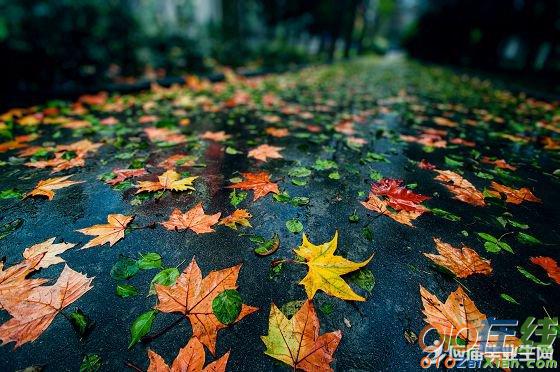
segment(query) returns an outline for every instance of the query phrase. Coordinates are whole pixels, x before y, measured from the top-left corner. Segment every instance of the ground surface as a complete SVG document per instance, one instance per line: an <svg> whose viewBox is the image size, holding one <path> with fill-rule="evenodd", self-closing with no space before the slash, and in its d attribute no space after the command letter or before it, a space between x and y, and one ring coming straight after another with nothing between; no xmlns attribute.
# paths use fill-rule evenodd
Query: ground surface
<svg viewBox="0 0 560 372"><path fill-rule="evenodd" d="M185 269L194 256L204 275L243 262L237 283L242 302L260 309L218 332L216 358L231 349L227 370L286 370L287 366L264 354L265 346L259 337L267 334L271 302L292 314L308 296L300 282L309 269L298 262L293 250L301 244L303 231L316 244L329 241L338 229L338 254L358 263L375 254L361 274L343 276L365 301L344 301L319 290L313 300L323 332L343 331L332 365L337 370L417 370L422 353L414 338L424 326L420 285L443 301L461 285L482 313L498 318L523 320L529 316L559 315L558 284L540 267L530 261L530 257L544 256L558 259L559 227L560 110L557 105L494 88L491 83L399 60L362 60L348 64L306 69L297 73L246 80L230 76L228 82L211 85L190 79L188 88L158 88L132 96L85 96L80 103L56 102L26 110L13 110L1 117L3 134L21 136L1 144L0 256L6 256L4 270L22 261L24 249L53 237L77 246L60 254L70 268L93 278L92 288L62 311L67 317L78 307L95 325L81 338L64 315L59 314L37 339L14 349L2 327L0 333L7 345L0 347L0 370L14 370L41 364L47 371L78 370L86 354L99 355L103 370L125 370L127 362L145 371L148 365L147 348L158 352L169 364L194 333L187 319L161 332L182 315L158 312L147 338L128 349L131 326L136 318L156 306L158 296L148 294L151 280L161 269L141 269L129 279L117 279L113 265L124 256L138 260L140 253L154 252L162 256L162 268ZM491 262L492 273L459 278L437 269L423 253L436 253L433 236L458 248L463 243ZM169 230L159 223L167 220L175 207L185 212L201 202L206 214L228 216L237 208L249 211L251 227L214 225L214 232L198 233L190 229ZM106 223L108 214L134 216L123 238L111 246L105 244L80 250L92 238L75 230ZM373 183L386 179L401 179L413 193L424 195L430 199L390 203L391 195L373 194L389 207L377 211L363 207ZM247 196L235 206L230 186L247 178L242 173L267 171L282 194L271 193L254 201L253 190L235 192ZM176 170L182 177L199 176L192 184L195 190L137 192L140 181L155 181L167 168ZM52 201L41 195L24 197L40 180L68 175L80 183L55 190ZM247 155L263 143L279 147L280 158L261 161ZM147 174L109 186L116 168L146 169ZM30 274L32 278L48 278L53 285L65 264L54 264ZM254 249L278 233L279 249L266 257L255 254ZM115 293L118 283L133 286L139 294L122 299ZM447 181L435 180L441 170L454 172ZM408 213L417 214L407 224L395 221ZM174 154L180 154L178 163L160 164ZM0 309L0 323L10 320L10 314ZM92 143L63 147L87 138ZM5 309L11 308L9 294L4 294ZM491 182L509 187L498 192ZM215 360L206 349L207 361ZM455 180L455 194L449 190Z"/></svg>

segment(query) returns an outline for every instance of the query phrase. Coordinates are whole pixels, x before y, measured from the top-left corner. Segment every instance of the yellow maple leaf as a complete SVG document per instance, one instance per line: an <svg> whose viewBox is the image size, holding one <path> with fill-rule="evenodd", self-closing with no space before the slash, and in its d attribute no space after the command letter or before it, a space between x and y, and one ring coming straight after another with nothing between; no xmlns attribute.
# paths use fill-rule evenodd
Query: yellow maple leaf
<svg viewBox="0 0 560 372"><path fill-rule="evenodd" d="M346 300L365 301L363 297L356 294L346 282L340 276L352 272L361 268L368 264L373 255L363 262L358 263L350 261L341 256L335 256L334 253L337 247L338 233L336 231L333 240L316 246L309 241L304 233L302 243L294 252L299 256L304 258L309 269L308 273L299 284L304 285L309 299L313 299L316 292L319 289L330 295Z"/></svg>
<svg viewBox="0 0 560 372"><path fill-rule="evenodd" d="M138 186L139 188L136 193L145 192L143 191L152 192L162 190L184 191L189 190L196 190L192 185L193 181L197 179L199 176L187 177L180 180L180 174L172 170L169 170L158 176L158 181L141 181Z"/></svg>

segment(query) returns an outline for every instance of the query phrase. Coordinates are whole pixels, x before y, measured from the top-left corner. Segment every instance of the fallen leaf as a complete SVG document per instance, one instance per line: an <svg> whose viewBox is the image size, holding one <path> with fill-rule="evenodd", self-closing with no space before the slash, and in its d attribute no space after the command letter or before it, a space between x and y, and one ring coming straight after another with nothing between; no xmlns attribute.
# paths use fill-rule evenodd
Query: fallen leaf
<svg viewBox="0 0 560 372"><path fill-rule="evenodd" d="M279 138L285 137L289 135L289 133L288 129L284 128L267 127L265 130L266 133L271 136Z"/></svg>
<svg viewBox="0 0 560 372"><path fill-rule="evenodd" d="M58 256L58 255L75 246L75 244L69 243L54 243L56 237L52 237L44 242L32 246L25 249L22 256L29 262L33 262L36 257L39 257L39 261L34 264L33 268L37 270L40 268L46 268L52 265L65 262L65 260Z"/></svg>
<svg viewBox="0 0 560 372"><path fill-rule="evenodd" d="M149 127L144 129L144 131L152 143L153 142L164 142L176 144L183 143L187 141L186 136L177 131L166 128Z"/></svg>
<svg viewBox="0 0 560 372"><path fill-rule="evenodd" d="M51 286L41 286L33 288L29 293L28 297L22 301L5 308L13 317L0 326L0 338L4 344L14 342L16 348L28 342L36 340L49 326L57 315L66 307L75 301L92 288L91 283L93 279L73 270L66 265L55 284Z"/></svg>
<svg viewBox="0 0 560 372"><path fill-rule="evenodd" d="M446 268L459 278L465 278L471 275L475 274L490 275L492 272L492 268L489 260L483 259L472 249L463 245L463 248L455 248L449 244L443 242L437 238L433 238L439 255L434 254L422 253L439 266Z"/></svg>
<svg viewBox="0 0 560 372"><path fill-rule="evenodd" d="M14 304L19 302L27 297L29 292L34 288L43 284L49 280L45 279L27 279L27 276L36 270L36 266L39 264L43 257L43 255L38 255L29 259L14 265L4 270L2 261L0 261L0 309L4 308L7 302Z"/></svg>
<svg viewBox="0 0 560 372"><path fill-rule="evenodd" d="M110 214L107 218L108 224L102 224L94 225L90 227L77 230L75 230L87 235L96 236L80 249L84 249L108 243L112 246L124 237L124 233L128 225L132 220L134 216L127 216L119 214Z"/></svg>
<svg viewBox="0 0 560 372"><path fill-rule="evenodd" d="M398 211L403 210L411 212L418 212L423 213L427 211L427 208L420 204L420 203L431 198L414 192L405 187L402 180L390 179L384 178L375 183L371 187L371 193L372 193L378 196L383 196L387 197L387 205L392 208Z"/></svg>
<svg viewBox="0 0 560 372"><path fill-rule="evenodd" d="M115 185L129 178L135 177L139 177L148 174L145 169L141 168L142 169L113 169L113 173L115 174L115 178L106 181L107 184L111 185Z"/></svg>
<svg viewBox="0 0 560 372"><path fill-rule="evenodd" d="M199 177L197 176L188 177L181 179L180 174L172 170L168 170L162 174L158 177L158 181L143 181L139 182L138 187L137 194L141 192L153 192L161 190L183 191L190 190L196 190L192 185L193 181Z"/></svg>
<svg viewBox="0 0 560 372"><path fill-rule="evenodd" d="M192 337L185 347L181 348L171 367L168 366L160 355L151 350L148 350L148 355L150 363L147 372L225 372L227 363L229 356L229 351L217 360L209 364L204 369L205 357L205 353L203 345L196 337Z"/></svg>
<svg viewBox="0 0 560 372"><path fill-rule="evenodd" d="M360 202L364 207L368 209L379 213L385 215L398 222L412 227L412 221L419 217L423 213L416 211L408 211L404 210L396 211L389 210L387 203L372 193L371 192L365 202Z"/></svg>
<svg viewBox="0 0 560 372"><path fill-rule="evenodd" d="M492 181L490 186L491 190L487 191L492 195L498 197L502 194L506 195L506 202L514 204L520 204L524 201L535 202L541 202L541 200L537 197L527 188L514 189L496 182Z"/></svg>
<svg viewBox="0 0 560 372"><path fill-rule="evenodd" d="M226 187L231 188L245 190L254 190L254 196L253 200L255 201L271 192L279 195L279 190L277 184L270 181L270 175L266 172L259 172L257 173L242 173L242 175L245 179L245 180Z"/></svg>
<svg viewBox="0 0 560 372"><path fill-rule="evenodd" d="M278 152L284 148L281 147L271 146L267 144L263 144L249 151L247 157L251 157L261 161L265 162L269 159L279 159L284 157Z"/></svg>
<svg viewBox="0 0 560 372"><path fill-rule="evenodd" d="M320 328L319 319L310 300L304 302L300 309L289 320L273 303L270 308L268 335L260 337L267 348L264 354L290 365L294 370L313 371L332 371L330 364L333 360L333 356L343 335L340 330L319 335Z"/></svg>
<svg viewBox="0 0 560 372"><path fill-rule="evenodd" d="M72 175L67 176L51 178L44 180L40 180L35 188L26 195L26 197L33 196L46 196L50 200L52 200L55 194L54 190L64 188L76 184L83 183L83 181L74 181L68 180Z"/></svg>
<svg viewBox="0 0 560 372"><path fill-rule="evenodd" d="M169 220L161 223L167 230L177 230L190 229L198 234L206 233L210 233L215 230L211 227L217 223L221 214L220 212L212 215L206 215L202 206L202 202L198 204L183 214L178 208L174 209L170 216Z"/></svg>
<svg viewBox="0 0 560 372"><path fill-rule="evenodd" d="M536 257L531 257L530 260L533 264L541 266L547 273L550 278L554 280L558 284L560 284L560 268L557 262L553 258L549 257L541 256Z"/></svg>
<svg viewBox="0 0 560 372"><path fill-rule="evenodd" d="M194 258L190 264L177 279L176 284L169 286L155 284L155 288L158 298L158 303L155 308L164 313L170 313L177 312L183 314L190 321L193 331L193 335L199 339L214 355L218 330L227 327L219 321L213 313L212 304L215 297L225 290L230 289L237 289L237 279L241 264L232 267L216 271L211 271L203 280L201 271ZM258 309L244 304L236 321L238 321Z"/></svg>
<svg viewBox="0 0 560 372"><path fill-rule="evenodd" d="M231 215L223 218L219 223L220 225L224 225L233 229L236 230L237 228L236 224L247 227L252 227L248 219L252 217L252 216L247 210L243 209L236 209Z"/></svg>
<svg viewBox="0 0 560 372"><path fill-rule="evenodd" d="M202 134L200 138L207 140L211 140L217 142L223 142L231 138L231 135L227 135L224 131L210 132L212 131L207 131Z"/></svg>
<svg viewBox="0 0 560 372"><path fill-rule="evenodd" d="M341 277L341 275L347 274L367 265L373 256L360 263L356 263L339 256L333 255L337 247L338 235L336 231L333 239L329 242L318 245L310 243L304 233L302 243L294 252L299 256L304 258L309 269L308 274L299 282L305 287L308 298L312 300L316 292L319 289L330 295L346 300L365 301L365 298L356 294L346 282Z"/></svg>
<svg viewBox="0 0 560 372"><path fill-rule="evenodd" d="M477 206L485 206L484 195L479 191L467 180L455 172L447 170L439 170L435 170L438 174L435 179L443 183L448 190L455 195L455 198L464 202Z"/></svg>

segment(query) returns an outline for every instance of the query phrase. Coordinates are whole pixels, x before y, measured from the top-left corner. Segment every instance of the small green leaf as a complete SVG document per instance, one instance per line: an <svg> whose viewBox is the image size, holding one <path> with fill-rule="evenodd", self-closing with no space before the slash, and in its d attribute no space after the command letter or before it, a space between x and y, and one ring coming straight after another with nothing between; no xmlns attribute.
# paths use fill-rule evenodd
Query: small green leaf
<svg viewBox="0 0 560 372"><path fill-rule="evenodd" d="M487 241L494 243L498 243L498 239L489 234L485 233L484 233L478 232L480 233L477 233L480 237Z"/></svg>
<svg viewBox="0 0 560 372"><path fill-rule="evenodd" d="M8 189L1 191L0 192L0 199L7 199L16 198L18 199L23 197L24 193L11 188L12 189Z"/></svg>
<svg viewBox="0 0 560 372"><path fill-rule="evenodd" d="M248 194L248 193L243 191L239 192L238 193L235 189L230 193L229 197L230 203L233 207L237 207L241 202L245 200Z"/></svg>
<svg viewBox="0 0 560 372"><path fill-rule="evenodd" d="M311 175L311 170L305 167L293 167L288 173L288 175L291 177L307 177Z"/></svg>
<svg viewBox="0 0 560 372"><path fill-rule="evenodd" d="M303 229L303 224L299 221L295 219L291 219L291 220L286 221L286 226L289 231L295 234L300 233Z"/></svg>
<svg viewBox="0 0 560 372"><path fill-rule="evenodd" d="M359 222L359 218L360 219L355 210L348 218L350 222L355 223Z"/></svg>
<svg viewBox="0 0 560 372"><path fill-rule="evenodd" d="M319 307L320 311L326 315L329 315L333 313L334 309L334 307L332 303L324 303Z"/></svg>
<svg viewBox="0 0 560 372"><path fill-rule="evenodd" d="M373 289L375 285L375 278L371 270L363 268L359 270L352 273L348 276L348 281L355 284L362 289L370 293Z"/></svg>
<svg viewBox="0 0 560 372"><path fill-rule="evenodd" d="M0 226L0 240L6 237L12 233L20 227L23 223L23 219L17 218L16 219L9 222Z"/></svg>
<svg viewBox="0 0 560 372"><path fill-rule="evenodd" d="M437 216L451 221L456 222L461 220L461 217L457 215L451 213L439 208L431 208L430 210L433 214Z"/></svg>
<svg viewBox="0 0 560 372"><path fill-rule="evenodd" d="M368 227L364 227L362 230L362 235L365 239L369 241L373 241L373 234L372 230Z"/></svg>
<svg viewBox="0 0 560 372"><path fill-rule="evenodd" d="M139 267L136 260L126 257L121 255L118 260L113 266L110 273L111 277L118 280L123 280L128 279L132 277L139 271Z"/></svg>
<svg viewBox="0 0 560 372"><path fill-rule="evenodd" d="M161 268L162 264L162 258L158 253L154 252L144 254L140 254L141 258L137 261L138 265L139 268L144 270L156 268Z"/></svg>
<svg viewBox="0 0 560 372"><path fill-rule="evenodd" d="M291 180L292 184L293 184L297 186L305 186L307 184L307 180L303 179L293 179Z"/></svg>
<svg viewBox="0 0 560 372"><path fill-rule="evenodd" d="M550 285L550 283L544 282L538 278L530 272L521 266L516 266L519 272L527 278L534 282L535 283L541 285Z"/></svg>
<svg viewBox="0 0 560 372"><path fill-rule="evenodd" d="M134 286L126 284L118 284L116 288L116 293L119 297L124 298L135 296L138 294L138 291Z"/></svg>
<svg viewBox="0 0 560 372"><path fill-rule="evenodd" d="M144 313L143 313L136 318L130 328L131 340L128 346L129 350L133 346L140 341L140 339L144 336L150 331L157 312L156 310L150 310Z"/></svg>
<svg viewBox="0 0 560 372"><path fill-rule="evenodd" d="M267 256L273 253L279 249L280 243L279 237L277 233L275 233L272 239L259 243L260 245L256 248L254 250L255 254L259 255L260 256Z"/></svg>
<svg viewBox="0 0 560 372"><path fill-rule="evenodd" d="M77 309L68 315L68 317L73 327L73 328L80 337L85 337L90 332L93 327L93 324L89 318L81 310L77 308Z"/></svg>
<svg viewBox="0 0 560 372"><path fill-rule="evenodd" d="M543 243L540 240L533 236L529 234L522 232L518 232L517 236L517 240L522 243L524 244L531 245L538 245Z"/></svg>
<svg viewBox="0 0 560 372"><path fill-rule="evenodd" d="M236 290L232 289L227 289L222 292L216 296L212 302L212 310L217 319L223 324L227 325L232 323L236 320L239 315L241 311L242 305L242 300L239 294Z"/></svg>
<svg viewBox="0 0 560 372"><path fill-rule="evenodd" d="M177 268L173 267L174 268L169 268L161 270L160 272L155 275L150 284L149 291L149 295L155 294L155 290L154 285L159 284L166 286L170 286L175 284L177 278L179 277L180 273Z"/></svg>
<svg viewBox="0 0 560 372"><path fill-rule="evenodd" d="M102 360L100 356L96 354L86 354L83 359L79 369L80 372L96 372L100 370L102 362Z"/></svg>
<svg viewBox="0 0 560 372"><path fill-rule="evenodd" d="M328 178L329 176L329 179L335 180L339 180L341 177L338 171L333 172L329 173Z"/></svg>
<svg viewBox="0 0 560 372"><path fill-rule="evenodd" d="M495 243L488 241L487 240L484 244L485 249L489 252L492 253L497 253L501 251L501 248Z"/></svg>
<svg viewBox="0 0 560 372"><path fill-rule="evenodd" d="M504 300L511 303L519 305L519 304L514 298L507 294L503 293L499 296Z"/></svg>

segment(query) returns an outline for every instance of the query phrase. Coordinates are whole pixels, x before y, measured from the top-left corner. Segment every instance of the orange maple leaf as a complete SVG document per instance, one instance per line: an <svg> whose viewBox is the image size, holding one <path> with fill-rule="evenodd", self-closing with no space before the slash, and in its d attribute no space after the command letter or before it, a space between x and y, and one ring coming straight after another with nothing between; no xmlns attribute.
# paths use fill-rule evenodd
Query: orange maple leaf
<svg viewBox="0 0 560 372"><path fill-rule="evenodd" d="M225 372L227 363L229 356L229 351L217 360L204 367L205 359L205 354L203 345L196 337L192 337L185 347L181 348L171 367L168 366L160 355L151 350L148 350L148 355L150 363L147 372Z"/></svg>
<svg viewBox="0 0 560 372"><path fill-rule="evenodd" d="M441 181L448 190L455 195L454 198L476 206L485 206L484 195L479 191L467 180L455 172L447 170L436 170L438 176L435 177L436 180Z"/></svg>
<svg viewBox="0 0 560 372"><path fill-rule="evenodd" d="M25 197L34 196L46 196L50 200L52 200L55 194L54 190L64 188L76 184L82 183L85 181L74 181L68 180L72 175L67 176L51 178L44 180L40 180L35 188L31 192L27 193Z"/></svg>
<svg viewBox="0 0 560 372"><path fill-rule="evenodd" d="M144 131L152 143L153 142L165 142L177 144L186 142L186 136L177 131L166 128L149 127L144 129Z"/></svg>
<svg viewBox="0 0 560 372"><path fill-rule="evenodd" d="M449 244L443 242L437 238L433 238L439 255L434 254L422 253L439 266L443 267L449 270L459 278L465 278L471 275L476 274L490 275L492 271L492 268L489 260L483 259L472 249L463 245L463 248L455 248Z"/></svg>
<svg viewBox="0 0 560 372"><path fill-rule="evenodd" d="M140 181L138 185L138 189L136 192L137 194L141 192L153 192L161 190L183 191L190 190L195 190L191 183L198 178L198 176L186 177L181 179L180 174L172 170L168 170L162 174L158 177L158 181Z"/></svg>
<svg viewBox="0 0 560 372"><path fill-rule="evenodd" d="M279 192L278 185L270 181L270 175L266 172L260 172L256 173L242 173L242 175L245 179L245 180L226 187L231 188L245 190L254 190L254 196L253 200L255 201L271 192L278 194Z"/></svg>
<svg viewBox="0 0 560 372"><path fill-rule="evenodd" d="M23 253L23 256L29 263L34 262L37 256L40 260L34 264L33 269L37 270L40 268L46 268L53 265L65 262L62 258L58 256L60 254L74 247L77 244L67 243L54 243L56 237L53 237L43 242L36 244L25 249Z"/></svg>
<svg viewBox="0 0 560 372"><path fill-rule="evenodd" d="M93 279L75 271L65 265L65 266L56 283L51 286L41 286L33 288L25 299L14 304L6 303L6 309L13 317L0 326L0 338L3 344L15 342L15 348L27 343L35 340L47 329L57 315L66 307L75 301L92 288L91 283Z"/></svg>
<svg viewBox="0 0 560 372"><path fill-rule="evenodd" d="M206 233L210 233L215 230L211 227L217 223L221 215L221 212L211 215L206 215L202 206L202 202L198 204L183 214L178 208L174 209L170 216L169 220L161 223L167 230L177 230L190 229L198 234Z"/></svg>
<svg viewBox="0 0 560 372"><path fill-rule="evenodd" d="M148 174L144 168L140 168L142 169L113 169L112 173L115 174L115 178L106 181L107 184L111 185L115 185L129 178L135 177L139 177Z"/></svg>
<svg viewBox="0 0 560 372"><path fill-rule="evenodd" d="M217 333L221 329L227 327L218 320L212 311L212 303L215 297L226 289L237 289L237 280L241 264L228 268L216 271L211 271L203 280L201 271L194 258L189 265L178 278L175 284L171 286L156 284L155 288L158 298L158 303L155 308L160 311L166 313L178 312L188 318L192 326L194 337L197 337L215 355ZM243 304L235 323L258 309L257 308Z"/></svg>
<svg viewBox="0 0 560 372"><path fill-rule="evenodd" d="M210 140L218 142L222 142L228 140L232 136L227 134L223 131L211 132L212 131L207 131L203 133L202 133L200 137L201 139Z"/></svg>
<svg viewBox="0 0 560 372"><path fill-rule="evenodd" d="M360 202L364 207L368 209L389 217L394 220L400 223L413 227L412 221L419 217L423 212L415 210L410 211L402 209L398 211L395 211L388 209L388 203L375 195L374 193L370 192L368 197L365 202Z"/></svg>
<svg viewBox="0 0 560 372"><path fill-rule="evenodd" d="M547 272L548 276L552 279L558 284L560 284L560 268L557 262L553 258L549 257L541 256L536 257L531 257L530 260L532 263L540 266Z"/></svg>
<svg viewBox="0 0 560 372"><path fill-rule="evenodd" d="M279 159L284 157L278 152L284 148L281 147L271 146L267 144L263 144L249 151L247 156L265 162L269 159Z"/></svg>
<svg viewBox="0 0 560 372"><path fill-rule="evenodd" d="M260 336L266 347L265 354L292 366L293 370L316 371L332 371L330 364L333 359L333 355L337 348L342 336L340 330L319 335L320 325L316 312L311 302L308 299L290 320L273 304L271 306L268 335Z"/></svg>
<svg viewBox="0 0 560 372"><path fill-rule="evenodd" d="M492 190L487 191L492 195L498 197L502 194L506 195L506 202L514 204L520 204L524 201L535 202L541 202L541 200L537 197L527 188L514 189L496 182L492 181L490 187Z"/></svg>
<svg viewBox="0 0 560 372"><path fill-rule="evenodd" d="M77 230L75 230L87 235L96 236L96 237L92 239L80 249L84 249L108 243L112 246L117 242L123 238L126 228L133 218L133 216L128 216L120 214L110 214L107 218L108 224L102 224L94 225L90 227Z"/></svg>
<svg viewBox="0 0 560 372"><path fill-rule="evenodd" d="M285 137L289 135L289 133L288 129L284 128L267 127L265 130L266 133L271 136L279 138Z"/></svg>
<svg viewBox="0 0 560 372"><path fill-rule="evenodd" d="M26 298L28 293L34 288L43 284L49 280L45 279L27 279L27 276L31 273L36 270L36 267L42 259L42 255L39 255L14 265L3 271L3 262L0 260L0 309L4 309L6 302L15 303L19 302L22 298Z"/></svg>
<svg viewBox="0 0 560 372"><path fill-rule="evenodd" d="M37 135L22 135L20 136L16 136L13 140L1 143L0 144L0 153L7 152L5 151L21 148L28 146L26 142L31 142L37 138Z"/></svg>
<svg viewBox="0 0 560 372"><path fill-rule="evenodd" d="M251 227L251 223L247 220L253 216L245 209L236 209L231 215L223 218L219 223L220 225L224 225L233 229L236 230L237 228L236 224L247 227Z"/></svg>
<svg viewBox="0 0 560 372"><path fill-rule="evenodd" d="M175 154L170 156L166 159L160 162L157 166L170 170L174 169L176 167L189 167L195 164L196 157L194 156L181 153L179 154Z"/></svg>

